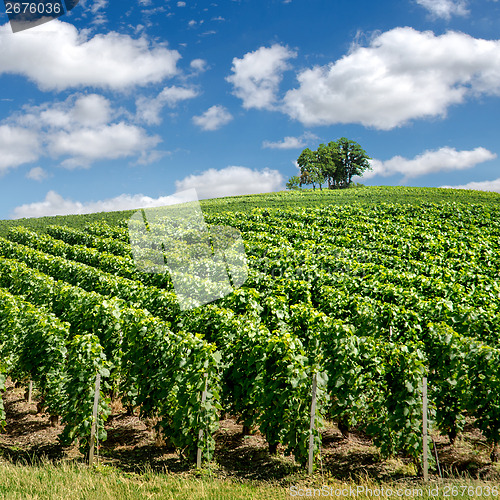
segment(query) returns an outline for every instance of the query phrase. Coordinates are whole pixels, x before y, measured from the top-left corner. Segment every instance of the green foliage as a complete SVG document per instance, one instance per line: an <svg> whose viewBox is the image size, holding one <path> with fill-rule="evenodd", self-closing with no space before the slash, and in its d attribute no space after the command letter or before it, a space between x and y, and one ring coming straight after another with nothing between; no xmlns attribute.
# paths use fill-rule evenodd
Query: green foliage
<svg viewBox="0 0 500 500"><path fill-rule="evenodd" d="M65 387L65 391L68 397L63 412L62 422L65 426L60 438L62 445L70 445L75 439L79 438L79 450L86 455L89 449L90 433L93 420L93 409L96 375L100 373L102 378L97 420L96 425L97 431L96 435L98 440L102 441L106 439L107 433L104 424L110 413L109 405L111 400L106 396L106 379L109 378L111 366L97 337L91 334L76 335L68 345L68 356L67 375Z"/></svg>
<svg viewBox="0 0 500 500"><path fill-rule="evenodd" d="M391 456L400 450L417 461L422 455L423 448L421 423L422 419L422 379L426 374L425 357L419 345L395 345L390 343L383 346L384 384L378 389L385 392L385 396L379 405L375 404L375 417L368 427L369 432L374 428L374 443L379 446L382 456Z"/></svg>
<svg viewBox="0 0 500 500"><path fill-rule="evenodd" d="M321 143L316 151L312 151L308 148L304 149L297 160L301 173L299 180L301 185L307 185L312 184L314 190L317 183L320 187L327 181L329 188L344 188L349 187L353 176L362 176L365 171L371 169L368 156L358 143L343 137L336 141L331 141L326 145Z"/></svg>
<svg viewBox="0 0 500 500"><path fill-rule="evenodd" d="M35 382L36 386L40 389L45 405L52 415L58 415L64 402L64 392L62 388L65 379L66 359L66 343L69 337L69 324L59 321L57 317L41 308L37 308L17 296L12 295L4 289L0 289L0 345L11 376L21 380L28 377Z"/></svg>
<svg viewBox="0 0 500 500"><path fill-rule="evenodd" d="M299 176L292 176L287 182L286 184L286 188L290 190L295 190L300 188L301 181Z"/></svg>
<svg viewBox="0 0 500 500"><path fill-rule="evenodd" d="M124 330L122 386L127 389L123 399L130 404L140 405L142 416L161 416L160 424L170 443L180 450L187 458L194 460L199 445L206 459L212 457L215 446L213 432L217 429L220 394L219 370L220 356L216 351L215 346L196 336L183 332L172 333L167 324L139 309L127 308L122 315ZM207 382L208 392L205 402L201 402L201 395ZM199 430L203 431L201 442L198 441Z"/></svg>
<svg viewBox="0 0 500 500"><path fill-rule="evenodd" d="M155 278L134 268L125 224L98 221L85 228L49 227L44 232L14 228L0 246L0 344L1 371L17 379L35 379L51 408L59 407L67 428L63 437L66 443L77 437L86 448L96 372L103 374L99 427L103 429L111 389L128 405L139 406L142 416L156 416L167 440L192 461L200 445L206 459L214 455L213 435L221 409L236 415L246 426L258 426L273 449L279 442L301 463L307 462L312 380L316 373L318 387L313 446L319 449L321 424L326 417L336 421L344 431L357 428L368 431L384 456L402 452L417 461L421 455L421 380L428 376L432 419L439 430L453 438L462 428L469 415L491 443L498 443L500 430L499 328L500 212L497 194L406 188L360 188L349 190L297 191L203 202L208 224L235 227L243 233L249 269L247 282L233 293L205 306L181 313L168 278ZM341 140L334 156L327 146L318 148L318 155L305 155L300 162L309 167L319 157L329 166L330 185L349 184L349 176L337 178L332 166L341 160L354 176L357 150ZM183 263L183 253L168 256ZM207 399L201 402L206 380Z"/></svg>

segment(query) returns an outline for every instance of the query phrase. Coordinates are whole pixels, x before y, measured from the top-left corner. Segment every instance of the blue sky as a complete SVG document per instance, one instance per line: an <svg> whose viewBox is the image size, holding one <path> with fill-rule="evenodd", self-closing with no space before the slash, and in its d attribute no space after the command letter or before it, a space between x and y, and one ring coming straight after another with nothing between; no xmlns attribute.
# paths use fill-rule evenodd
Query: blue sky
<svg viewBox="0 0 500 500"><path fill-rule="evenodd" d="M166 204L168 195L195 187L201 198L283 190L287 178L297 173L296 160L304 147L316 149L319 144L345 136L360 143L372 159L373 171L359 180L366 185L453 186L500 191L500 126L500 2L496 0L238 0L200 1L154 0L82 0L69 14L37 27L13 34L4 9L0 15L0 219L125 209Z"/></svg>

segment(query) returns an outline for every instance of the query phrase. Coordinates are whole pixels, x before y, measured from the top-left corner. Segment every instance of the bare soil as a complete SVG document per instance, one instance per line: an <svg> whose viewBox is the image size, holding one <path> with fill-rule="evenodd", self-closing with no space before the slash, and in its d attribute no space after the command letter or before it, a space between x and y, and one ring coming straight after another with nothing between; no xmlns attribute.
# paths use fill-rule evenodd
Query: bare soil
<svg viewBox="0 0 500 500"><path fill-rule="evenodd" d="M77 446L62 447L57 440L63 426L51 422L48 414L37 412L36 392L32 403L28 404L25 398L26 387L15 387L9 380L3 398L7 416L7 424L0 436L0 463L5 462L32 464L46 459L53 462L68 461L84 462L85 458L78 450ZM154 430L154 421L141 419L136 415L127 415L126 409L117 402L112 404L112 413L106 424L108 439L103 443L99 443L98 458L100 464L113 466L127 472L156 471L189 474L194 465L181 459ZM210 473L222 478L229 477L245 480L266 480L288 485L305 471L291 457L285 457L281 446L275 456L269 454L267 444L263 436L257 431L250 435L243 435L241 427L234 418L224 418L216 435L216 450L214 462L209 466ZM344 480L360 478L371 478L377 480L417 479L415 467L408 457L398 456L383 460L369 437L360 432L351 432L349 438L344 438L336 426L332 423L323 431L323 444L318 472L324 476ZM490 449L481 433L470 425L451 447L447 437L432 435L435 441L443 476L500 481L500 465L490 462Z"/></svg>

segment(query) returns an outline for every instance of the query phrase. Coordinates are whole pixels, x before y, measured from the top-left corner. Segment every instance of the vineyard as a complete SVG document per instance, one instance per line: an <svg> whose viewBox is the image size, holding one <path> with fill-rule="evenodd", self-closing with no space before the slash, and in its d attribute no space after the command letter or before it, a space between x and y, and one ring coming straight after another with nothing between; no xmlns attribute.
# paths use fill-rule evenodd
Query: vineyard
<svg viewBox="0 0 500 500"><path fill-rule="evenodd" d="M332 202L308 206L291 204L205 209L207 225L233 227L241 232L247 257L248 278L235 292L196 309L181 311L169 275L141 273L133 262L126 219L88 222L84 227L11 225L0 238L0 396L7 378L27 385L30 379L41 394L41 406L64 425L59 441L66 446L77 441L82 452L88 453L97 373L101 378L97 425L98 440L104 442L111 401L117 400L143 418L154 417L166 441L188 460L213 459L215 447L214 433L223 414L232 415L248 429L258 429L274 453L279 445L300 464L307 464L311 434L316 461L325 424L335 422L346 437L353 429L365 431L384 457L402 453L421 465L423 449L422 426L422 379L427 377L432 426L453 442L469 421L489 442L492 462L497 460L500 435L500 205L493 195L471 204L463 193L456 193L456 201L397 203ZM0 428L6 421L0 398ZM311 418L312 385L316 407Z"/></svg>

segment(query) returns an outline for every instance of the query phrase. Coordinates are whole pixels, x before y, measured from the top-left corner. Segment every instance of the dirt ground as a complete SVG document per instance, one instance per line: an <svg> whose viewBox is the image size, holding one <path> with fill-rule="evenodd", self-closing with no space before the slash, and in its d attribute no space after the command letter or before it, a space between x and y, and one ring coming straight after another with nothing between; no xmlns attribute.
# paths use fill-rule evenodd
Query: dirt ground
<svg viewBox="0 0 500 500"><path fill-rule="evenodd" d="M32 463L42 459L53 461L85 461L76 446L62 447L56 439L63 428L58 424L51 425L48 413L37 413L36 394L32 403L28 404L25 398L26 387L15 387L9 380L3 398L7 415L7 424L0 436L0 462ZM111 465L125 471L138 472L149 470L182 474L190 472L194 465L181 460L175 451L166 447L164 441L154 432L152 421L143 421L136 415L130 416L119 403L114 403L107 424L108 439L99 445L98 458L100 464ZM270 456L265 440L258 431L250 435L243 435L241 426L231 417L222 421L216 436L217 445L214 462L209 466L210 473L222 477L230 477L245 480L269 480L287 484L304 471L291 457L285 457L281 448L276 456ZM338 479L372 478L382 480L416 479L416 469L408 458L400 456L382 460L369 438L361 433L353 432L347 440L333 423L323 431L323 445L318 470L319 474ZM476 479L500 481L500 465L491 463L489 457L490 449L481 433L472 428L467 428L451 447L447 437L434 435L443 477L459 477L464 476Z"/></svg>

